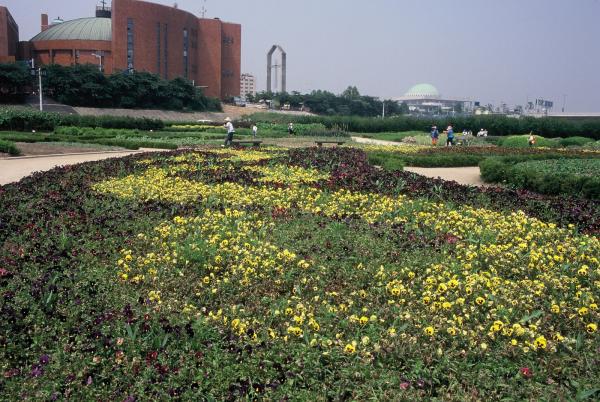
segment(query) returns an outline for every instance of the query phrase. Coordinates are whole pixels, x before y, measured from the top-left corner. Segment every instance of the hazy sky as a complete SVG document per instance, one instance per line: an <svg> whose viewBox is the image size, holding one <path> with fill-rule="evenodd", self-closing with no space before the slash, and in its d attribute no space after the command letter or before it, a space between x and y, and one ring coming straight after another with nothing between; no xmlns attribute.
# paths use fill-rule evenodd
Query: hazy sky
<svg viewBox="0 0 600 402"><path fill-rule="evenodd" d="M356 85L362 94L389 98L401 96L414 84L425 82L434 84L445 97L462 97L493 103L523 104L540 96L555 101L555 110L559 112L566 94L566 110L573 112L600 112L600 0L298 0L177 0L179 8L200 15L203 4L207 10L207 17L242 23L242 71L256 75L259 91L266 88L266 53L274 43L286 49L288 64L288 91L296 90L304 92L314 89L324 89L339 93L349 85ZM21 40L27 40L39 32L40 14L47 11L51 20L58 16L66 20L93 15L96 0L0 0L0 4L7 6L20 27ZM174 1L154 0L158 3L173 5Z"/></svg>

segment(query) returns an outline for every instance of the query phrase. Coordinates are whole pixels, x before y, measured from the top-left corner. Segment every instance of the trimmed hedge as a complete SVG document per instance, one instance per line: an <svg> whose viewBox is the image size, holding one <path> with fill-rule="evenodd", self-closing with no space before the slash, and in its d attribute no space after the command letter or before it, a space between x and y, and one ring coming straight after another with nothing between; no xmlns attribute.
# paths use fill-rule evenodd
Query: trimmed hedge
<svg viewBox="0 0 600 402"><path fill-rule="evenodd" d="M155 119L123 117L105 116L93 116L65 115L56 113L42 112L36 110L23 108L0 108L0 130L21 131L51 131L60 126L94 127L124 129L155 130L164 129L164 124L161 120Z"/></svg>
<svg viewBox="0 0 600 402"><path fill-rule="evenodd" d="M17 148L15 143L10 141L2 140L0 140L0 153L7 153L12 156L17 156L21 154L20 150Z"/></svg>
<svg viewBox="0 0 600 402"><path fill-rule="evenodd" d="M516 133L532 133L550 138L573 136L578 136L600 140L600 119L572 120L551 117L543 118L524 117L517 119L504 116L469 116L434 118L421 118L402 116L388 118L384 119L349 116L294 116L285 114L269 113L258 113L251 116L252 121L262 122L289 123L289 122L310 124L315 123L321 123L331 129L339 129L350 132L363 133L418 131L429 132L431 126L445 127L452 124L457 133L465 129L476 131L480 128L487 128L490 134L494 136L504 136Z"/></svg>
<svg viewBox="0 0 600 402"><path fill-rule="evenodd" d="M479 165L482 179L487 182L506 183L516 187L534 191L543 194L555 195L562 194L600 200L600 159L581 159L547 158L540 160L519 161L519 158L509 157L492 157L481 161Z"/></svg>

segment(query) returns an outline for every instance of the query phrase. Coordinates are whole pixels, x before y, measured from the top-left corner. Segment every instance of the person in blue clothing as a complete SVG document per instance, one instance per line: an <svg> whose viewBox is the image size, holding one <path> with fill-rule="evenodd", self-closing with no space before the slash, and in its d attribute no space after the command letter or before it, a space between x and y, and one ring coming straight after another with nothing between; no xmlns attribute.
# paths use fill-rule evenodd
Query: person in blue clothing
<svg viewBox="0 0 600 402"><path fill-rule="evenodd" d="M453 128L450 124L447 129L447 141L446 146L453 146L454 134Z"/></svg>
<svg viewBox="0 0 600 402"><path fill-rule="evenodd" d="M438 141L439 136L439 132L436 126L432 126L431 135L432 146L436 146Z"/></svg>

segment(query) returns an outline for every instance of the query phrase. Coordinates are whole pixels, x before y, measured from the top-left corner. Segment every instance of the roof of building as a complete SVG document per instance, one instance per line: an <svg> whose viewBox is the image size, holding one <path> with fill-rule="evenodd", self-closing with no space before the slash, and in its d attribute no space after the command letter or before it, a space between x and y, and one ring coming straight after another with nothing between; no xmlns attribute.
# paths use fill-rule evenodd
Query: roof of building
<svg viewBox="0 0 600 402"><path fill-rule="evenodd" d="M112 40L111 18L81 18L50 26L47 30L41 32L31 39L31 41L68 40L110 41Z"/></svg>
<svg viewBox="0 0 600 402"><path fill-rule="evenodd" d="M404 96L404 98L430 99L436 99L440 97L440 93L435 86L426 83L422 83L414 86L408 90Z"/></svg>

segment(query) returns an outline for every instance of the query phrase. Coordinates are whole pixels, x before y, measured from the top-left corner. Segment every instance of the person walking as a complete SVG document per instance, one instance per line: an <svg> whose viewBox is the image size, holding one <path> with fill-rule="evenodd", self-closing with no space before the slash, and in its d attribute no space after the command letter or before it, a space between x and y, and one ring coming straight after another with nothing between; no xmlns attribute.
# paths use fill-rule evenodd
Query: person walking
<svg viewBox="0 0 600 402"><path fill-rule="evenodd" d="M432 146L436 146L438 141L439 136L439 132L436 126L432 126L431 135Z"/></svg>
<svg viewBox="0 0 600 402"><path fill-rule="evenodd" d="M531 131L528 138L528 143L529 147L533 147L535 144L535 137Z"/></svg>
<svg viewBox="0 0 600 402"><path fill-rule="evenodd" d="M225 120L224 128L225 127L227 131L227 136L224 145L221 146L225 147L224 146L232 145L233 136L235 132L235 130L231 120L228 116Z"/></svg>
<svg viewBox="0 0 600 402"><path fill-rule="evenodd" d="M453 146L454 134L453 128L450 124L447 129L447 139L446 146Z"/></svg>
<svg viewBox="0 0 600 402"><path fill-rule="evenodd" d="M253 140L254 139L256 139L258 129L256 124L253 124L252 129Z"/></svg>
<svg viewBox="0 0 600 402"><path fill-rule="evenodd" d="M290 136L294 134L293 124L291 121L288 125L288 133Z"/></svg>

